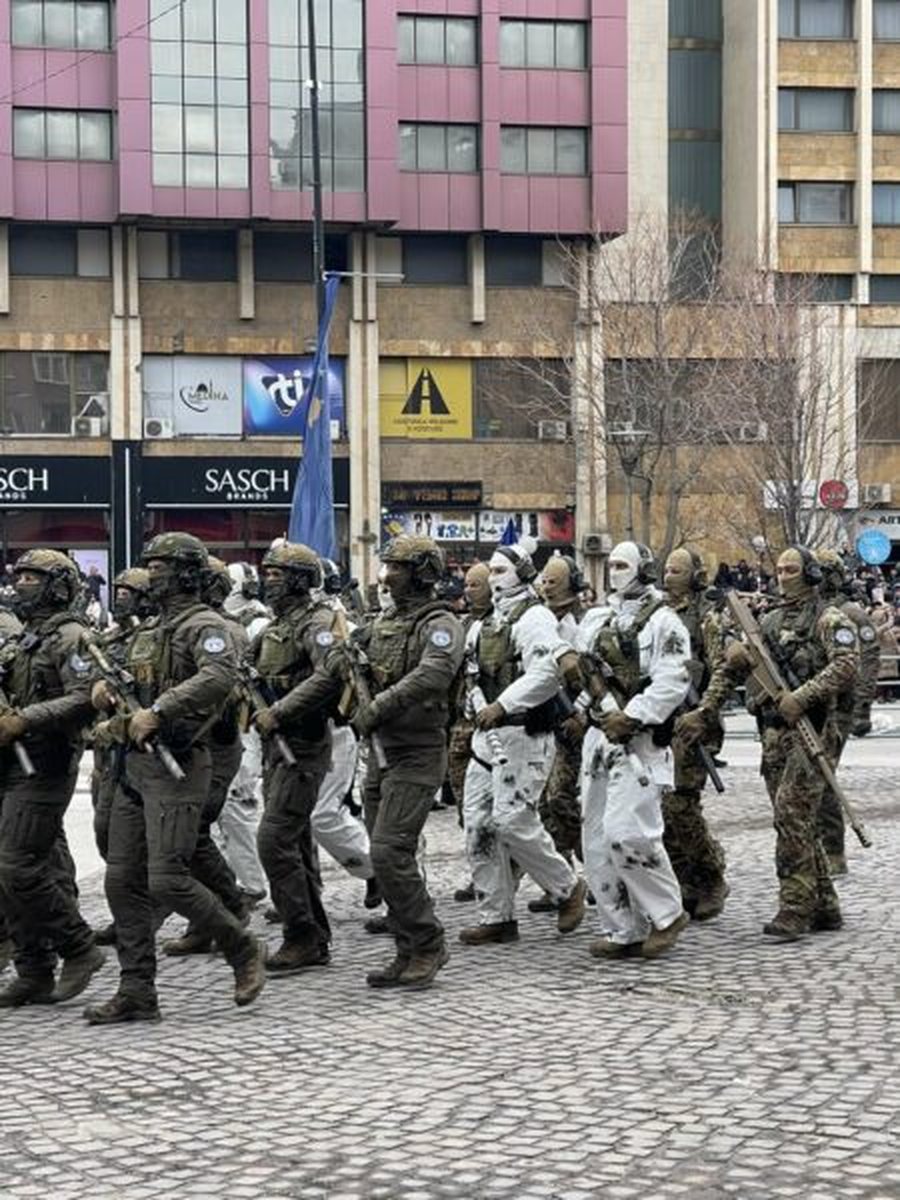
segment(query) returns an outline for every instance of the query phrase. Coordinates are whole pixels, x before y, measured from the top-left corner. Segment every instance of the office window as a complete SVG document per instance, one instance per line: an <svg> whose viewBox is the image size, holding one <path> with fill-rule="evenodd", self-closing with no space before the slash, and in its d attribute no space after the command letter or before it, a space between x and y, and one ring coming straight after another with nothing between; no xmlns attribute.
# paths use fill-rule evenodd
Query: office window
<svg viewBox="0 0 900 1200"><path fill-rule="evenodd" d="M468 281L468 251L467 240L464 236L444 235L403 237L403 271L405 283L465 285Z"/></svg>
<svg viewBox="0 0 900 1200"><path fill-rule="evenodd" d="M469 66L477 64L477 24L473 18L428 17L407 15L398 17L398 61L402 64L434 64L452 66Z"/></svg>
<svg viewBox="0 0 900 1200"><path fill-rule="evenodd" d="M110 4L105 0L22 0L11 0L12 45L68 49L105 50L110 48Z"/></svg>
<svg viewBox="0 0 900 1200"><path fill-rule="evenodd" d="M474 421L476 438L493 439L536 439L538 421L546 419L564 419L569 409L570 377L564 361L558 359L524 360L497 358L475 359L474 388Z"/></svg>
<svg viewBox="0 0 900 1200"><path fill-rule="evenodd" d="M900 89L875 89L873 93L873 132L878 133L900 133Z"/></svg>
<svg viewBox="0 0 900 1200"><path fill-rule="evenodd" d="M318 0L316 33L318 52L322 184L326 191L360 192L365 188L365 153L363 15L363 0ZM307 33L306 24L306 0L269 0L270 180L274 189L310 189L312 185L311 126L309 106Z"/></svg>
<svg viewBox="0 0 900 1200"><path fill-rule="evenodd" d="M579 128L552 128L504 126L501 130L501 172L509 174L566 175L577 176L587 174L587 131Z"/></svg>
<svg viewBox="0 0 900 1200"><path fill-rule="evenodd" d="M99 418L104 424L108 418L109 360L106 354L86 353L9 351L0 354L0 433L6 436L23 435L72 435L74 419L86 412Z"/></svg>
<svg viewBox="0 0 900 1200"><path fill-rule="evenodd" d="M900 183L875 183L873 187L873 225L892 226L900 225Z"/></svg>
<svg viewBox="0 0 900 1200"><path fill-rule="evenodd" d="M110 273L109 231L104 228L76 228L72 226L48 224L34 225L14 223L9 227L9 252L10 274L15 276L108 277Z"/></svg>
<svg viewBox="0 0 900 1200"><path fill-rule="evenodd" d="M584 69L587 65L587 26L585 22L565 21L500 20L500 67L539 69Z"/></svg>
<svg viewBox="0 0 900 1200"><path fill-rule="evenodd" d="M13 111L14 143L14 156L20 158L95 161L110 161L112 157L112 113L106 112L32 109L20 108Z"/></svg>
<svg viewBox="0 0 900 1200"><path fill-rule="evenodd" d="M173 235L172 256L172 275L176 278L199 281L232 281L237 279L237 258L236 237L234 231L202 230L183 230Z"/></svg>
<svg viewBox="0 0 900 1200"><path fill-rule="evenodd" d="M870 303L900 304L900 275L871 275L870 280Z"/></svg>
<svg viewBox="0 0 900 1200"><path fill-rule="evenodd" d="M878 40L900 40L900 0L874 0L873 15L873 28L874 38Z"/></svg>
<svg viewBox="0 0 900 1200"><path fill-rule="evenodd" d="M254 269L256 279L262 282L311 282L313 278L312 261L312 239L309 234L286 231L267 231L254 232Z"/></svg>
<svg viewBox="0 0 900 1200"><path fill-rule="evenodd" d="M468 125L414 124L405 123L399 126L399 164L402 171L445 172L474 172L478 170L477 127Z"/></svg>
<svg viewBox="0 0 900 1200"><path fill-rule="evenodd" d="M852 89L780 88L778 95L779 129L786 131L805 131L812 132L851 131L853 127L853 106L854 94Z"/></svg>
<svg viewBox="0 0 900 1200"><path fill-rule="evenodd" d="M781 183L778 188L778 218L780 223L839 225L852 223L852 185L845 183Z"/></svg>
<svg viewBox="0 0 900 1200"><path fill-rule="evenodd" d="M833 39L847 39L853 37L853 0L779 0L779 36L786 38Z"/></svg>
<svg viewBox="0 0 900 1200"><path fill-rule="evenodd" d="M508 236L487 236L485 240L485 278L487 286L541 286L543 274L543 242L538 238L524 238Z"/></svg>
<svg viewBox="0 0 900 1200"><path fill-rule="evenodd" d="M150 0L153 181L156 186L219 188L247 188L248 182L249 131L246 0L192 0L181 7L173 7L170 0Z"/></svg>

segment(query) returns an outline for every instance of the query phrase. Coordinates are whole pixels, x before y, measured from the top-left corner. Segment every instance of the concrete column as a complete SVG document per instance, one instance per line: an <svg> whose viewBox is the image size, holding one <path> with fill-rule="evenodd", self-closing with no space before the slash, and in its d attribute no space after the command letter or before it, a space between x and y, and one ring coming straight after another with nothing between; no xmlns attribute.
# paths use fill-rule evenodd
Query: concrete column
<svg viewBox="0 0 900 1200"><path fill-rule="evenodd" d="M873 270L872 192L873 172L873 109L872 96L873 74L873 13L872 0L857 0L857 46L859 69L857 97L857 176L855 201L858 236L859 271L868 274ZM868 299L868 280L866 280L866 302Z"/></svg>
<svg viewBox="0 0 900 1200"><path fill-rule="evenodd" d="M142 347L142 319L140 313L140 291L137 228L129 225L127 232L126 255L126 300L128 317L127 326L127 373L128 439L137 442L142 441L143 431L142 377L141 370L143 352Z"/></svg>
<svg viewBox="0 0 900 1200"><path fill-rule="evenodd" d="M599 243L586 243L579 249L577 311L574 335L572 382L572 402L575 467L576 552L594 591L599 591L601 585L600 570L603 560L595 553L585 556L584 551L589 535L608 534L607 470L605 428L606 422L604 393L602 320L595 281L595 258L599 251Z"/></svg>
<svg viewBox="0 0 900 1200"><path fill-rule="evenodd" d="M480 324L485 321L486 311L485 258L484 238L482 234L471 234L468 240L470 300L471 304L470 319L473 324Z"/></svg>
<svg viewBox="0 0 900 1200"><path fill-rule="evenodd" d="M253 251L253 231L249 228L243 228L238 231L238 269L239 291L239 316L241 320L253 320L255 316L255 281Z"/></svg>
<svg viewBox="0 0 900 1200"><path fill-rule="evenodd" d="M378 367L377 282L375 278L376 265L374 233L356 233L351 236L351 314L349 328L347 407L350 445L350 570L363 586L374 580L377 567L375 553L380 537L380 493L381 489Z"/></svg>
<svg viewBox="0 0 900 1200"><path fill-rule="evenodd" d="M777 193L770 166L769 129L769 111L777 99L770 75L769 47L767 39L770 6L767 0L760 4L748 4L743 0L723 0L723 57L722 166L723 246L725 257L738 268L766 266L777 246L777 226L773 223Z"/></svg>
<svg viewBox="0 0 900 1200"><path fill-rule="evenodd" d="M121 226L115 225L110 229L112 288L112 310L110 314L109 411L110 436L115 440L124 440L127 436L129 381L127 377L126 354L125 285L125 260L123 230Z"/></svg>
<svg viewBox="0 0 900 1200"><path fill-rule="evenodd" d="M0 223L0 314L8 315L10 311L9 264L8 227L7 223Z"/></svg>

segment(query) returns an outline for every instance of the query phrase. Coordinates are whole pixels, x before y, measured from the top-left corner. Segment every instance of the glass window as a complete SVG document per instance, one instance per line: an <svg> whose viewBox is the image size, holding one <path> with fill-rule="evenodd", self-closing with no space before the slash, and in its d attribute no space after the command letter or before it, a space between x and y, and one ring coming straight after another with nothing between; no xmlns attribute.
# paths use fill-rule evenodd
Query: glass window
<svg viewBox="0 0 900 1200"><path fill-rule="evenodd" d="M877 133L900 133L900 89L875 89L873 93L873 130Z"/></svg>
<svg viewBox="0 0 900 1200"><path fill-rule="evenodd" d="M514 20L500 19L500 66L505 67L540 69L584 69L587 65L587 23L574 21Z"/></svg>
<svg viewBox="0 0 900 1200"><path fill-rule="evenodd" d="M399 148L400 170L409 170L452 172L473 172L478 170L478 154L477 127L467 125L410 124L404 123L399 126Z"/></svg>
<svg viewBox="0 0 900 1200"><path fill-rule="evenodd" d="M481 358L475 360L474 387L475 438L535 439L537 432L537 420L558 418L569 408L566 401L570 388L569 373L563 361L550 359L521 361L505 358Z"/></svg>
<svg viewBox="0 0 900 1200"><path fill-rule="evenodd" d="M52 48L108 49L110 45L110 8L108 0L12 0L12 40L14 45L45 46Z"/></svg>
<svg viewBox="0 0 900 1200"><path fill-rule="evenodd" d="M793 186L789 184L785 185L781 184L778 188L778 219L780 223L794 223L796 219L795 215L794 192Z"/></svg>
<svg viewBox="0 0 900 1200"><path fill-rule="evenodd" d="M853 89L781 88L779 92L779 128L783 130L793 130L814 132L851 131L853 127Z"/></svg>
<svg viewBox="0 0 900 1200"><path fill-rule="evenodd" d="M794 183L780 184L778 194L779 220L785 223L835 225L852 223L852 185L844 183Z"/></svg>
<svg viewBox="0 0 900 1200"><path fill-rule="evenodd" d="M157 186L174 186L181 187L184 183L184 162L182 154L153 152L153 183Z"/></svg>
<svg viewBox="0 0 900 1200"><path fill-rule="evenodd" d="M486 236L485 241L485 279L488 286L541 286L543 269L543 242L537 238L520 238L508 236Z"/></svg>
<svg viewBox="0 0 900 1200"><path fill-rule="evenodd" d="M77 114L73 112L51 110L46 113L46 123L47 157L59 159L76 159L78 155L78 133Z"/></svg>
<svg viewBox="0 0 900 1200"><path fill-rule="evenodd" d="M900 224L900 184L892 183L875 183L873 187L873 224L895 226Z"/></svg>
<svg viewBox="0 0 900 1200"><path fill-rule="evenodd" d="M399 16L398 21L398 61L402 64L474 65L477 61L476 21L472 18L453 18L422 16Z"/></svg>
<svg viewBox="0 0 900 1200"><path fill-rule="evenodd" d="M900 2L896 0L874 0L873 21L874 38L881 40L900 40Z"/></svg>
<svg viewBox="0 0 900 1200"><path fill-rule="evenodd" d="M77 271L77 245L76 230L72 227L49 224L36 225L12 224L9 230L9 246L10 274L24 276L75 276Z"/></svg>
<svg viewBox="0 0 900 1200"><path fill-rule="evenodd" d="M14 156L21 158L46 158L45 123L43 110L17 109L14 112Z"/></svg>
<svg viewBox="0 0 900 1200"><path fill-rule="evenodd" d="M875 303L885 303L900 304L900 275L871 275L870 280L870 302Z"/></svg>
<svg viewBox="0 0 900 1200"><path fill-rule="evenodd" d="M231 281L237 278L236 238L232 231L192 231L178 232L179 278L184 279L214 281ZM190 172L193 160L203 156L187 155L187 163ZM212 170L215 175L215 162L213 158Z"/></svg>
<svg viewBox="0 0 900 1200"><path fill-rule="evenodd" d="M446 65L474 65L477 61L476 30L476 23L474 19L460 18L446 19Z"/></svg>
<svg viewBox="0 0 900 1200"><path fill-rule="evenodd" d="M406 283L466 285L468 278L468 257L467 238L460 236L447 235L443 236L415 236L403 238L403 270Z"/></svg>
<svg viewBox="0 0 900 1200"><path fill-rule="evenodd" d="M78 157L83 160L108 161L112 159L112 131L110 114L94 112L79 112L78 117Z"/></svg>
<svg viewBox="0 0 900 1200"><path fill-rule="evenodd" d="M423 17L415 19L416 33L416 56L415 61L422 64L439 64L444 62L444 21L440 18L430 18Z"/></svg>
<svg viewBox="0 0 900 1200"><path fill-rule="evenodd" d="M42 0L13 0L12 7L12 45L35 46L43 44L43 11Z"/></svg>
<svg viewBox="0 0 900 1200"><path fill-rule="evenodd" d="M847 39L853 36L853 0L779 0L779 36L789 38L832 39Z"/></svg>
<svg viewBox="0 0 900 1200"><path fill-rule="evenodd" d="M105 2L79 2L76 7L76 26L77 46L81 49L108 49L110 45L110 15L109 4Z"/></svg>
<svg viewBox="0 0 900 1200"><path fill-rule="evenodd" d="M139 230L138 235L138 267L139 277L143 279L165 279L169 277L169 248L167 232L155 230Z"/></svg>
<svg viewBox="0 0 900 1200"><path fill-rule="evenodd" d="M263 282L312 282L312 241L310 235L285 231L257 231L254 235L254 266L256 279Z"/></svg>
<svg viewBox="0 0 900 1200"><path fill-rule="evenodd" d="M415 18L411 16L399 16L398 21L398 62L402 64L410 64L415 63Z"/></svg>
<svg viewBox="0 0 900 1200"><path fill-rule="evenodd" d="M216 36L215 17L213 0L183 0L182 7L182 14L184 37L190 39L213 41Z"/></svg>
<svg viewBox="0 0 900 1200"><path fill-rule="evenodd" d="M110 248L109 233L107 229L86 228L77 230L77 269L79 277L90 277L107 278L110 274Z"/></svg>
<svg viewBox="0 0 900 1200"><path fill-rule="evenodd" d="M72 48L76 43L75 5L69 0L45 0L44 7L44 44L49 47Z"/></svg>
<svg viewBox="0 0 900 1200"><path fill-rule="evenodd" d="M112 133L111 114L60 110L14 109L14 155L18 157L76 160L80 159L109 161L112 157Z"/></svg>
<svg viewBox="0 0 900 1200"><path fill-rule="evenodd" d="M501 127L501 172L511 174L582 175L588 171L587 131L579 128Z"/></svg>

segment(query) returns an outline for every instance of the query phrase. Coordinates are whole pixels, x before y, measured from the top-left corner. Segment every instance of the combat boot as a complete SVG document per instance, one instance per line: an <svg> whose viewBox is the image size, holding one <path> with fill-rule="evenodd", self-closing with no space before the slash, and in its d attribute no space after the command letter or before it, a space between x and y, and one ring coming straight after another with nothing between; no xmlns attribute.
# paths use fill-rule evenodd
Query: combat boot
<svg viewBox="0 0 900 1200"><path fill-rule="evenodd" d="M106 955L100 948L93 944L84 953L65 960L58 982L53 994L54 1002L63 1002L73 998L85 990L94 974L101 969L106 960Z"/></svg>
<svg viewBox="0 0 900 1200"><path fill-rule="evenodd" d="M165 955L175 957L211 953L213 949L213 940L211 936L196 929L192 930L189 928L182 937L163 942L162 950Z"/></svg>
<svg viewBox="0 0 900 1200"><path fill-rule="evenodd" d="M456 889L453 896L454 901L458 903L471 903L475 901L475 890L474 883L471 882L462 888Z"/></svg>
<svg viewBox="0 0 900 1200"><path fill-rule="evenodd" d="M391 935L392 933L389 918L385 916L371 918L364 922L363 928L368 934L377 936L382 935Z"/></svg>
<svg viewBox="0 0 900 1200"><path fill-rule="evenodd" d="M620 943L602 937L591 942L588 948L590 955L596 958L609 960L616 959L633 958L641 956L642 950L642 943Z"/></svg>
<svg viewBox="0 0 900 1200"><path fill-rule="evenodd" d="M328 945L313 943L292 943L284 941L278 951L266 962L266 970L271 977L285 977L314 966L326 965L330 958Z"/></svg>
<svg viewBox="0 0 900 1200"><path fill-rule="evenodd" d="M683 911L669 925L661 929L654 928L642 944L640 953L643 958L655 958L665 953L675 945L681 932L690 923L690 916Z"/></svg>
<svg viewBox="0 0 900 1200"><path fill-rule="evenodd" d="M810 932L827 932L840 930L843 926L843 918L839 909L833 907L817 910L810 919Z"/></svg>
<svg viewBox="0 0 900 1200"><path fill-rule="evenodd" d="M424 989L433 982L439 970L448 962L450 955L443 943L437 950L412 956L406 966L399 975L396 982L397 986L410 990Z"/></svg>
<svg viewBox="0 0 900 1200"><path fill-rule="evenodd" d="M14 945L11 939L4 939L0 941L0 973L3 972L12 960L14 953Z"/></svg>
<svg viewBox="0 0 900 1200"><path fill-rule="evenodd" d="M364 901L364 908L369 909L378 908L384 900L377 880L374 876L366 881L366 885Z"/></svg>
<svg viewBox="0 0 900 1200"><path fill-rule="evenodd" d="M248 946L245 958L233 964L235 983L235 1003L239 1006L246 1006L253 1002L264 988L267 977L266 969L267 949L265 941L248 934Z"/></svg>
<svg viewBox="0 0 900 1200"><path fill-rule="evenodd" d="M142 1002L117 992L111 999L101 1004L88 1006L84 1009L83 1016L89 1025L107 1025L139 1021L156 1022L161 1020L161 1013L155 1000Z"/></svg>
<svg viewBox="0 0 900 1200"><path fill-rule="evenodd" d="M559 933L566 934L573 932L581 923L584 917L587 892L587 883L579 877L569 897L559 905L557 926Z"/></svg>
<svg viewBox="0 0 900 1200"><path fill-rule="evenodd" d="M548 892L544 892L540 897L530 900L527 906L529 911L533 913L545 913L557 911L559 905Z"/></svg>
<svg viewBox="0 0 900 1200"><path fill-rule="evenodd" d="M116 945L116 928L114 922L110 922L105 926L94 931L94 944L100 946L112 946Z"/></svg>
<svg viewBox="0 0 900 1200"><path fill-rule="evenodd" d="M47 976L37 976L15 977L0 993L0 1008L8 1008L19 1007L31 1004L51 1004L55 1001L53 985L53 975Z"/></svg>
<svg viewBox="0 0 900 1200"><path fill-rule="evenodd" d="M400 975L409 964L410 960L408 956L398 954L394 959L383 967L367 973L366 978L367 985L374 988L388 988L397 986Z"/></svg>
<svg viewBox="0 0 900 1200"><path fill-rule="evenodd" d="M832 877L848 875L848 866L846 857L844 853L829 853L827 856L829 872Z"/></svg>
<svg viewBox="0 0 900 1200"><path fill-rule="evenodd" d="M475 946L495 943L502 944L514 942L519 939L518 925L515 920L500 922L488 923L466 928L460 932L459 939L463 944Z"/></svg>
<svg viewBox="0 0 900 1200"><path fill-rule="evenodd" d="M730 890L729 886L723 882L720 886L716 887L706 895L699 898L694 902L691 913L692 919L699 921L706 921L714 919L723 911L725 902Z"/></svg>
<svg viewBox="0 0 900 1200"><path fill-rule="evenodd" d="M811 930L809 918L793 910L780 908L774 919L763 926L763 934L787 942L798 940Z"/></svg>

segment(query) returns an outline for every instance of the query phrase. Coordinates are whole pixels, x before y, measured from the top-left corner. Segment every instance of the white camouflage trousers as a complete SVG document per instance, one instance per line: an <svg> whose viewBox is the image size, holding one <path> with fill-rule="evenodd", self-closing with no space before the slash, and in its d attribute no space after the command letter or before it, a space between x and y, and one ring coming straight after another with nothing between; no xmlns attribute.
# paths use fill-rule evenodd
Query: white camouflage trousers
<svg viewBox="0 0 900 1200"><path fill-rule="evenodd" d="M314 840L354 877L368 880L373 876L368 833L363 823L350 812L343 802L354 781L357 763L358 747L354 732L348 727L336 727L332 725L332 762L320 789L317 802L311 816L311 826Z"/></svg>
<svg viewBox="0 0 900 1200"><path fill-rule="evenodd" d="M257 847L257 831L261 814L261 786L262 752L259 736L253 728L242 735L244 748L241 765L231 785L224 805L217 821L212 828L212 836L226 860L234 872L240 887L254 894L267 894L268 883L259 859Z"/></svg>
<svg viewBox="0 0 900 1200"><path fill-rule="evenodd" d="M584 863L588 884L595 898L601 934L605 939L624 944L641 942L649 935L651 924L659 929L670 925L682 912L681 891L663 844L662 785L648 769L649 782L643 786L621 747L610 743L599 729L590 728L584 737L581 782ZM650 761L657 755L648 737L638 737L632 743L638 755Z"/></svg>
<svg viewBox="0 0 900 1200"><path fill-rule="evenodd" d="M509 763L489 770L473 757L466 770L463 811L467 853L475 890L478 917L481 924L507 922L514 918L515 898L521 872L526 873L555 900L562 901L569 897L576 883L576 875L556 849L538 814L538 801L552 765L554 750L553 734L530 736L519 726L497 729ZM492 759L484 734L476 733L473 742L473 753L486 764Z"/></svg>

